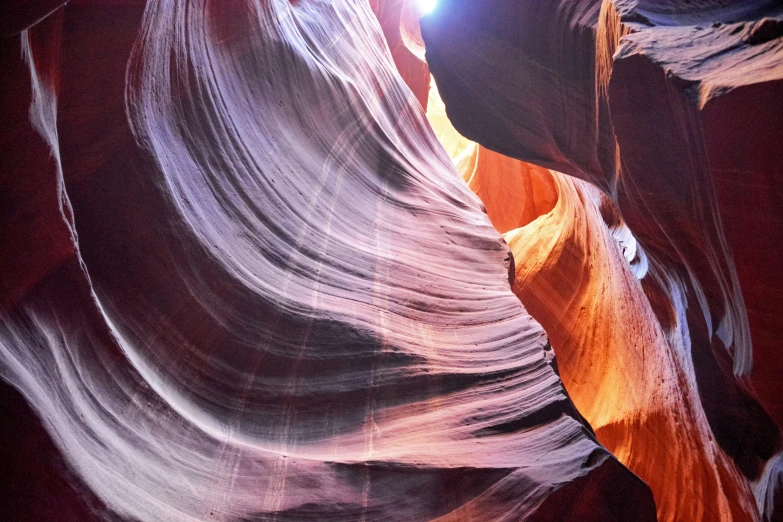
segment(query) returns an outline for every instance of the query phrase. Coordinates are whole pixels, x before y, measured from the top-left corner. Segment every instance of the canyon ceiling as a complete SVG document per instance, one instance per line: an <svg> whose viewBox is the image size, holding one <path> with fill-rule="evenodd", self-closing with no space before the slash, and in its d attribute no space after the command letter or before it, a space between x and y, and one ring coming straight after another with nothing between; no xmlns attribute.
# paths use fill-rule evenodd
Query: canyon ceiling
<svg viewBox="0 0 783 522"><path fill-rule="evenodd" d="M783 515L783 193L783 28L783 3L777 0L443 0L427 15L411 0L7 0L0 5L0 461L0 519L14 521L684 521L782 521Z"/></svg>

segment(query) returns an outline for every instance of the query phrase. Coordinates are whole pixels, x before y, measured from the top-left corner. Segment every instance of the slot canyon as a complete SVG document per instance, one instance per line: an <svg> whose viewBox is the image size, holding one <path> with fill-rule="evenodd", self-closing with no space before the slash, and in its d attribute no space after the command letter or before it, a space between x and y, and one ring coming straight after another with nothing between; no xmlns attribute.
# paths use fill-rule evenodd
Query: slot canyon
<svg viewBox="0 0 783 522"><path fill-rule="evenodd" d="M783 1L762 0L3 0L0 10L0 518L12 522L356 521L783 522L783 187L783 65Z"/></svg>

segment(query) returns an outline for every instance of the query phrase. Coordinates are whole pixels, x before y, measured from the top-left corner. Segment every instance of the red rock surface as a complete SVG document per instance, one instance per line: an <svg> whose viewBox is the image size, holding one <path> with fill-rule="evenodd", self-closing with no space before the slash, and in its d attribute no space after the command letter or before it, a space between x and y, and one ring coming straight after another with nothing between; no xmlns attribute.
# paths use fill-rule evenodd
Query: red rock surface
<svg viewBox="0 0 783 522"><path fill-rule="evenodd" d="M775 0L584 0L445 0L421 22L413 0L240 0L80 0L67 3L17 0L0 4L0 329L2 512L6 520L315 520L647 521L777 521L783 517L782 389L783 201L777 186L783 172L783 7Z"/></svg>
<svg viewBox="0 0 783 522"><path fill-rule="evenodd" d="M421 21L429 65L438 83L449 118L462 134L491 149L589 181L604 192L600 205L588 187L562 180L556 209L506 236L515 254L517 270L516 292L551 336L567 389L604 444L652 486L661 520L776 519L775 490L781 486L777 453L780 447L781 312L779 261L783 212L775 187L781 175L783 42L778 2L498 2L475 3L456 0ZM661 419L629 414L624 422L625 441L603 429L601 403L613 400L612 415L635 406L633 388L642 387L650 410L662 409ZM639 280L634 283L614 252L600 248L623 222L623 237L632 241L638 259L629 265ZM491 174L487 186L518 185L519 167ZM686 474L693 487L686 496L671 477L682 472L687 460L702 471ZM601 386L617 363L632 384ZM653 372L662 378L660 386L671 390L658 397L643 382ZM496 193L485 201L492 216L493 201L507 196ZM634 372L641 348L644 366ZM704 472L704 487L695 486ZM652 457L659 449L669 456ZM651 338L644 331L661 331ZM677 370L664 376L666 366Z"/></svg>
<svg viewBox="0 0 783 522"><path fill-rule="evenodd" d="M233 2L181 1L117 2L73 1L39 23L37 14L19 22L2 42L3 106L10 109L2 124L2 314L0 318L0 373L22 395L3 391L3 409L20 428L4 430L5 441L21 449L5 459L11 491L32 501L4 503L12 520L79 520L117 517L134 520L653 520L655 508L649 488L607 452L574 407L558 377L547 336L509 287L510 251L434 135L416 95L404 84L370 5L362 2ZM25 461L39 449L41 471L25 470ZM20 403L21 395L41 421L38 426Z"/></svg>
<svg viewBox="0 0 783 522"><path fill-rule="evenodd" d="M458 170L487 205L488 215L507 240L516 260L515 292L548 333L558 359L559 372L578 409L594 428L600 442L653 488L660 520L752 520L757 510L749 483L714 440L700 401L692 367L679 338L666 336L637 278L647 275L648 261L609 200L587 182L506 157L474 145L456 156ZM435 129L449 147L448 131L437 117L438 99L430 101L430 115ZM474 161L480 155L495 155L503 161ZM526 196L505 189L516 186ZM682 483L671 477L682 477Z"/></svg>

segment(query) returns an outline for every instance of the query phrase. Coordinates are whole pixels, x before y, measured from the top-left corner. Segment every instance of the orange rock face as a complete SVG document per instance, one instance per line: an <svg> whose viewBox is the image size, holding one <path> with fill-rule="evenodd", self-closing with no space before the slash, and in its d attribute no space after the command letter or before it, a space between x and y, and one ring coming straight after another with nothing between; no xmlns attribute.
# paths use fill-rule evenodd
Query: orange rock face
<svg viewBox="0 0 783 522"><path fill-rule="evenodd" d="M656 498L659 520L754 520L758 514L750 485L712 436L693 377L692 362L683 356L679 338L666 335L643 291L639 278L647 277L648 261L628 229L620 220L610 200L589 183L486 150L496 161L472 161L478 153L458 155L455 159L464 178L486 204L488 216L510 245L516 262L514 291L546 330L557 356L560 376L581 414L589 421L601 443L651 486ZM432 112L433 126L447 142L457 134ZM485 152L483 147L466 145L468 150ZM520 197L508 188L513 187L524 195ZM437 99L429 107L437 107Z"/></svg>
<svg viewBox="0 0 783 522"><path fill-rule="evenodd" d="M778 521L783 515L781 374L783 211L778 184L783 163L783 10L777 2L633 0L444 0L422 22L413 0L87 0L34 2L15 0L0 5L0 325L2 518L12 520L273 521Z"/></svg>
<svg viewBox="0 0 783 522"><path fill-rule="evenodd" d="M509 249L430 128L412 78L427 66L404 70L384 41L384 8L354 1L117 1L71 2L43 20L28 18L3 40L4 107L14 107L2 129L3 186L2 287L7 290L0 316L0 375L19 394L3 388L4 452L12 494L1 503L9 520L82 520L109 518L147 521L240 520L386 521L393 520L655 520L651 489L602 447L569 398L557 373L548 337L511 290ZM480 154L477 165L503 158ZM543 205L531 197L530 216ZM416 43L412 28L399 37Z"/></svg>
<svg viewBox="0 0 783 522"><path fill-rule="evenodd" d="M666 338L626 256L632 259L633 239L622 245L602 217L601 207L612 205L590 185L558 173L551 173L558 186L558 203L554 210L529 225L506 233L516 261L517 277L514 290L533 315L545 326L558 358L561 377L580 412L591 423L600 442L650 485L656 498L659 520L755 520L756 506L749 483L714 440L699 399L691 362L681 354L685 353L677 338Z"/></svg>
<svg viewBox="0 0 783 522"><path fill-rule="evenodd" d="M566 388L602 443L652 486L661 520L776 520L775 489L780 487L778 458L780 366L778 308L783 300L770 297L779 285L779 271L768 273L781 249L781 207L775 204L775 181L781 175L779 111L782 55L777 6L705 1L696 7L664 2L546 2L522 5L503 1L486 4L456 2L422 20L427 58L445 101L445 112L463 134L496 151L591 182L593 186L550 170L558 192L556 208L526 226L506 231L524 212L508 205L504 187L520 187L520 167L461 171L487 205L514 252L517 276L513 289L550 335ZM529 189L520 201L536 196ZM532 180L540 184L543 168Z"/></svg>

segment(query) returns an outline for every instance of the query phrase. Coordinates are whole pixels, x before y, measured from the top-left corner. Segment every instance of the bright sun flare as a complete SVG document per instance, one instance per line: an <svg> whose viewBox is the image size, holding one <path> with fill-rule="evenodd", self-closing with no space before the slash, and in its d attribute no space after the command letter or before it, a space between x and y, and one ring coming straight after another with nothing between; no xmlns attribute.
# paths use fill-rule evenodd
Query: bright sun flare
<svg viewBox="0 0 783 522"><path fill-rule="evenodd" d="M435 8L437 6L438 0L416 0L416 3L420 12L424 15L431 13Z"/></svg>

